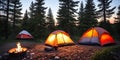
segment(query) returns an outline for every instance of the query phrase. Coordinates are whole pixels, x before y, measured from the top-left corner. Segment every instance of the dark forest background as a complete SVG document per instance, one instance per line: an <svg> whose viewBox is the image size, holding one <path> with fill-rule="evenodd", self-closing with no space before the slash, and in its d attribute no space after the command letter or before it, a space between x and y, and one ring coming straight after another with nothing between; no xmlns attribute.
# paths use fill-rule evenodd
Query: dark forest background
<svg viewBox="0 0 120 60"><path fill-rule="evenodd" d="M0 0L0 39L15 39L16 35L22 30L26 30L32 34L35 40L36 39L45 39L52 31L59 30L57 29L63 30L70 34L71 37L73 38L77 36L79 37L88 29L92 27L101 27L105 29L110 32L110 33L115 39L119 39L120 37L120 4L118 7L114 6L110 6L110 5L112 2L112 0L98 0L99 4L98 4L96 9L95 5L95 1L94 3L93 0L86 0L86 3L84 7L84 3L82 1L66 0L59 0L59 9L57 13L57 18L56 16L57 23L55 23L55 21L54 17L52 13L52 9L44 6L45 3L44 0L35 0L35 2L31 2L31 4L29 8L29 12L26 10L23 17L22 16L23 13L21 12L22 8L22 4L21 4L20 0ZM114 24L111 24L107 18L109 18L113 16L111 15L115 13L115 9L118 9L115 19ZM99 23L98 20L99 18L103 18L102 19ZM44 11L48 8L48 12ZM77 6L80 4L80 7ZM47 13L47 16L44 15Z"/></svg>

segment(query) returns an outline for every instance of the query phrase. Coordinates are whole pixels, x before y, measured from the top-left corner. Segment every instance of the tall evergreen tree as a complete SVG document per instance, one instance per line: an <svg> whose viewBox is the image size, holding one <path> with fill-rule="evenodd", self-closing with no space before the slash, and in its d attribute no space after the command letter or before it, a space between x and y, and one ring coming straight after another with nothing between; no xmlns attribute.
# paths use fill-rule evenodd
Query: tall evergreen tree
<svg viewBox="0 0 120 60"><path fill-rule="evenodd" d="M28 14L29 18L29 20L27 22L28 26L27 24L26 29L30 31L32 33L30 34L35 34L35 29L36 27L34 26L37 26L35 22L35 3L32 1L30 5ZM23 24L24 26L24 23ZM32 28L34 29L31 29Z"/></svg>
<svg viewBox="0 0 120 60"><path fill-rule="evenodd" d="M22 27L24 29L28 28L26 27L29 19L27 9L26 11L23 18Z"/></svg>
<svg viewBox="0 0 120 60"><path fill-rule="evenodd" d="M8 26L9 14L9 8L10 0L5 1L7 2L6 7L6 15L7 15L4 23L5 27L4 26L5 30L4 29L5 32L5 39L8 39Z"/></svg>
<svg viewBox="0 0 120 60"><path fill-rule="evenodd" d="M35 11L34 13L35 9L35 5L32 0L30 7L29 6L29 11L30 9L29 15L31 19L35 16Z"/></svg>
<svg viewBox="0 0 120 60"><path fill-rule="evenodd" d="M79 12L78 14L79 14L78 16L78 20L81 20L84 16L84 8L83 1L81 1Z"/></svg>
<svg viewBox="0 0 120 60"><path fill-rule="evenodd" d="M46 24L47 22L47 27L51 33L54 29L54 21L56 20L54 20L51 8L49 8L47 16L47 19Z"/></svg>
<svg viewBox="0 0 120 60"><path fill-rule="evenodd" d="M78 33L80 30L80 34L81 36L84 31L84 27L82 23L81 25L82 20L84 20L84 16L85 10L83 3L83 1L81 1L79 10L78 15L79 26L78 27ZM81 28L82 28L82 29L81 30Z"/></svg>
<svg viewBox="0 0 120 60"><path fill-rule="evenodd" d="M31 30L33 32L33 34L35 34L36 39L37 37L44 37L45 34L45 9L47 8L43 6L45 3L44 3L44 0L36 0L35 3L34 3L35 5L34 6L35 7L35 10L33 11L35 15L34 18L31 21L30 23L32 28L33 28L33 30ZM39 32L40 34L38 34ZM34 31L34 32L33 31ZM38 35L37 34L38 34Z"/></svg>
<svg viewBox="0 0 120 60"><path fill-rule="evenodd" d="M81 27L83 32L84 31L89 28L95 26L97 26L98 20L97 22L96 15L96 10L95 5L93 1L94 0L87 0L85 8L83 17L80 19L80 29Z"/></svg>
<svg viewBox="0 0 120 60"><path fill-rule="evenodd" d="M23 20L28 20L29 19L27 10L26 10L24 15Z"/></svg>
<svg viewBox="0 0 120 60"><path fill-rule="evenodd" d="M4 18L4 24L3 24L4 26L4 30L2 31L5 31L5 37L7 40L9 33L10 35L11 28L10 30L11 25L8 24L11 24L13 22L13 26L15 26L15 22L14 21L16 21L17 18L18 20L21 13L18 11L22 10L17 8L21 7L21 4L20 6L18 1L20 0L0 0L2 3L2 5L3 9L2 7L3 12L1 13L3 14L2 17L4 15L5 20ZM13 28L12 28L12 29L16 30ZM0 5L1 7L1 2ZM0 8L0 10L1 10L1 9ZM1 14L0 13L0 15L1 15Z"/></svg>
<svg viewBox="0 0 120 60"><path fill-rule="evenodd" d="M5 8L6 6L5 2L7 1L4 0L0 0L0 21L3 22L4 21L6 17L6 13L4 12L6 12Z"/></svg>
<svg viewBox="0 0 120 60"><path fill-rule="evenodd" d="M86 6L85 9L85 13L84 13L86 18L90 18L91 20L91 18L95 19L97 15L95 14L97 14L96 11L95 5L93 1L94 0L87 0Z"/></svg>
<svg viewBox="0 0 120 60"><path fill-rule="evenodd" d="M117 19L120 24L120 4L118 7L117 18Z"/></svg>
<svg viewBox="0 0 120 60"><path fill-rule="evenodd" d="M20 1L20 0L14 0L10 2L13 4L13 8L11 9L13 13L12 12L13 20L13 28L15 28L15 26L18 22L19 24L21 19L22 15L21 17L22 11L21 13L22 7L21 9L22 5Z"/></svg>
<svg viewBox="0 0 120 60"><path fill-rule="evenodd" d="M11 32L12 36L11 35L12 38L15 37L16 34L19 29L19 28L22 24L21 25L22 21L21 23L22 18L21 20L22 16L21 17L22 13L21 11L22 9L22 5L20 1L21 0L10 0L10 5L11 3L10 8L10 12L11 10L10 15L12 16L10 16L12 23L12 31L11 29L12 33ZM19 24L19 25L18 26L18 24Z"/></svg>
<svg viewBox="0 0 120 60"><path fill-rule="evenodd" d="M49 8L47 16L47 22L52 23L54 23L54 20L51 8Z"/></svg>
<svg viewBox="0 0 120 60"><path fill-rule="evenodd" d="M84 4L83 6L83 1L81 1L79 10L78 15L79 25L81 21L82 23L82 20L84 20L85 13Z"/></svg>
<svg viewBox="0 0 120 60"><path fill-rule="evenodd" d="M11 14L11 6L12 8L11 0L0 0L0 8L1 6L0 10L1 12L0 16L0 20L4 21L3 22L2 27L3 25L4 29L3 31L6 33L4 33L5 39L8 39L8 35L10 35L7 33L10 33L10 29L8 28L12 25L8 25L10 24L10 21L8 21L12 19L10 19L11 17L9 16L13 16Z"/></svg>
<svg viewBox="0 0 120 60"><path fill-rule="evenodd" d="M112 28L109 21L107 21L107 18L109 18L113 15L111 14L114 14L114 10L116 7L111 8L110 3L112 3L112 0L97 0L101 3L98 4L99 10L98 9L99 17L104 19L102 20L104 21L101 21L99 26L104 28L110 32L112 32L111 28L112 30Z"/></svg>
<svg viewBox="0 0 120 60"><path fill-rule="evenodd" d="M0 0L0 31L1 35L0 33L0 39L6 35L2 32L4 32L5 23L4 25L6 18L6 9L5 11L6 3L5 4L6 0Z"/></svg>
<svg viewBox="0 0 120 60"><path fill-rule="evenodd" d="M120 39L120 26L119 28L120 24L120 4L118 7L117 17L117 21L119 21L115 24L117 24L116 29L117 27L117 32L119 36Z"/></svg>
<svg viewBox="0 0 120 60"><path fill-rule="evenodd" d="M6 3L6 0L0 0L0 20L1 20L5 19L3 18L6 17L5 11L7 11L5 9L6 5L5 1Z"/></svg>
<svg viewBox="0 0 120 60"><path fill-rule="evenodd" d="M75 14L74 13L78 10L74 8L79 5L76 5L80 2L79 1L67 0L59 0L59 4L60 6L59 7L58 14L57 18L59 25L58 27L63 30L68 31L66 32L72 33L73 32L73 28L75 24L74 25L74 21L77 20L73 17L75 17Z"/></svg>
<svg viewBox="0 0 120 60"><path fill-rule="evenodd" d="M112 0L97 0L101 3L98 4L99 10L98 9L99 17L103 17L104 22L106 22L106 18L108 18L112 16L113 13L114 15L114 11L113 11L116 7L111 8L110 3L112 3Z"/></svg>

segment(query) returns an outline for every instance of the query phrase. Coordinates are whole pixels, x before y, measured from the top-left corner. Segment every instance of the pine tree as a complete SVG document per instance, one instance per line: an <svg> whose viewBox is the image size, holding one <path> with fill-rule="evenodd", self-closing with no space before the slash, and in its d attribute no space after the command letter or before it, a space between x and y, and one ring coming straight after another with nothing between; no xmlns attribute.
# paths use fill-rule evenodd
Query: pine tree
<svg viewBox="0 0 120 60"><path fill-rule="evenodd" d="M44 3L44 0L37 0L35 1L34 6L35 7L35 10L33 10L33 13L34 13L34 18L32 20L30 19L30 23L31 24L30 27L32 27L34 29L30 31L33 32L33 34L35 34L35 36L37 38L39 37L40 38L40 37L44 37L45 34L45 9L47 8L43 6L45 3ZM39 35L38 33L40 33ZM34 32L33 31L34 31ZM38 35L37 34L38 34Z"/></svg>
<svg viewBox="0 0 120 60"><path fill-rule="evenodd" d="M84 16L84 9L83 0L80 5L79 14L78 12L79 16L78 14L78 20L81 20Z"/></svg>
<svg viewBox="0 0 120 60"><path fill-rule="evenodd" d="M78 15L78 18L79 22L82 22L83 19L84 21L83 17L84 19L84 12L85 10L83 5L83 1L81 1L80 7ZM79 24L80 24L81 23L79 23Z"/></svg>
<svg viewBox="0 0 120 60"><path fill-rule="evenodd" d="M83 1L81 1L79 10L78 15L79 26L78 27L78 31L80 31L80 34L81 36L84 31L84 28L82 24L81 23L84 19L84 15L85 11L83 3ZM82 29L81 30L81 28L82 28Z"/></svg>
<svg viewBox="0 0 120 60"><path fill-rule="evenodd" d="M19 23L20 25L20 21L22 16L21 17L22 11L21 13L22 7L21 9L22 5L20 1L20 0L15 0L10 2L13 4L13 8L11 9L13 13L12 12L13 19L12 17L13 21L13 29L15 30L16 25L15 27L15 25Z"/></svg>
<svg viewBox="0 0 120 60"><path fill-rule="evenodd" d="M29 13L30 19L34 18L35 14L34 10L35 12L35 5L32 0L30 7L29 8L30 12Z"/></svg>
<svg viewBox="0 0 120 60"><path fill-rule="evenodd" d="M80 21L80 29L81 27L83 32L84 31L89 28L95 26L97 26L98 22L96 18L97 14L96 16L96 10L95 5L93 1L94 0L87 0L86 6L85 7L84 14Z"/></svg>
<svg viewBox="0 0 120 60"><path fill-rule="evenodd" d="M5 11L6 3L5 4L6 0L0 0L0 20L4 20L4 19L6 16L5 17L6 13L5 14L6 9Z"/></svg>
<svg viewBox="0 0 120 60"><path fill-rule="evenodd" d="M25 26L26 28L25 29L30 31L32 33L30 34L35 34L35 28L37 27L34 27L38 25L35 23L35 3L32 1L30 5L28 14L29 18L27 21L27 26ZM23 21L23 25L24 27L24 22L26 21ZM32 28L32 29L31 30L31 28Z"/></svg>
<svg viewBox="0 0 120 60"><path fill-rule="evenodd" d="M44 2L44 0L36 0L35 5L35 16L40 18L40 20L44 22L45 20L44 19L45 15L45 11L43 10L47 9L42 5L46 4Z"/></svg>
<svg viewBox="0 0 120 60"><path fill-rule="evenodd" d="M10 24L10 20L9 22L10 18L9 16L11 16L10 12L12 11L10 11L11 3L10 1L12 0L0 0L0 9L1 13L0 11L0 17L1 23L3 23L2 26L4 28L3 32L5 32L4 35L5 39L8 39L8 35L10 35L7 33L10 33L10 29L8 28L12 25L8 25ZM2 21L3 21L3 22L2 22Z"/></svg>
<svg viewBox="0 0 120 60"><path fill-rule="evenodd" d="M6 17L6 8L5 10L6 5L6 3L5 5L6 0L0 0L0 23L4 22Z"/></svg>
<svg viewBox="0 0 120 60"><path fill-rule="evenodd" d="M23 20L28 20L29 19L27 10L26 10L24 15Z"/></svg>
<svg viewBox="0 0 120 60"><path fill-rule="evenodd" d="M52 32L54 29L54 20L51 8L49 8L47 16L47 22L46 20L47 24L47 27L50 32Z"/></svg>
<svg viewBox="0 0 120 60"><path fill-rule="evenodd" d="M11 33L12 31L11 36L13 38L14 38L18 30L16 30L21 28L18 28L22 25L21 22L22 24L21 19L22 21L21 17L22 18L21 14L22 16L22 11L21 13L22 7L21 9L22 5L20 1L21 0L10 0L10 10L9 8L10 14L10 18L12 22L11 21L12 24Z"/></svg>
<svg viewBox="0 0 120 60"><path fill-rule="evenodd" d="M9 8L10 0L5 1L7 2L6 7L6 15L7 15L4 23L5 27L4 26L5 30L4 29L5 32L5 39L8 39L8 26L9 14Z"/></svg>
<svg viewBox="0 0 120 60"><path fill-rule="evenodd" d="M96 10L95 5L93 1L94 0L87 0L86 6L85 9L85 13L84 13L87 19L88 18L96 18Z"/></svg>
<svg viewBox="0 0 120 60"><path fill-rule="evenodd" d="M0 31L1 35L0 33L0 39L6 35L2 32L4 32L5 23L4 25L6 18L6 9L5 11L6 3L5 5L6 0L0 0Z"/></svg>
<svg viewBox="0 0 120 60"><path fill-rule="evenodd" d="M120 24L120 4L118 7L117 17L117 21L119 22L116 23L117 27L116 25L118 36L119 34L119 39L120 37L120 26L119 28Z"/></svg>
<svg viewBox="0 0 120 60"><path fill-rule="evenodd" d="M0 6L4 7L2 8L3 12L2 14L3 14L5 19L3 19L4 21L4 25L3 23L4 29L3 31L5 32L5 39L9 38L8 37L11 33L11 28L10 30L11 26L12 25L8 25L11 24L13 21L13 28L15 26L15 21L21 18L19 18L21 13L22 12L18 12L22 9L20 8L19 10L19 7L23 6L18 4L20 3L18 1L20 0L0 0L1 3L2 1L2 6L0 2ZM16 29L12 28L13 29L15 30ZM10 34L8 34L9 32ZM1 9L0 8L0 10L1 10ZM0 13L0 15L1 15L1 14ZM3 16L2 15L2 17L3 17Z"/></svg>
<svg viewBox="0 0 120 60"><path fill-rule="evenodd" d="M117 19L120 24L120 4L118 7L117 18Z"/></svg>
<svg viewBox="0 0 120 60"><path fill-rule="evenodd" d="M24 29L28 28L26 27L29 19L27 9L26 11L23 18L22 28Z"/></svg>
<svg viewBox="0 0 120 60"><path fill-rule="evenodd" d="M116 7L111 8L110 3L112 3L112 0L97 0L101 3L98 4L99 10L98 9L99 17L104 19L101 21L99 26L109 31L110 32L112 32L111 28L112 30L112 28L109 21L106 20L106 19L111 17L112 15L113 13L114 15L114 10Z"/></svg>
<svg viewBox="0 0 120 60"><path fill-rule="evenodd" d="M99 17L103 17L104 19L103 18L104 22L106 22L106 18L108 18L112 16L112 14L114 14L113 10L117 7L115 7L111 8L110 3L112 3L112 0L97 0L101 3L98 4L99 10L98 9Z"/></svg>
<svg viewBox="0 0 120 60"><path fill-rule="evenodd" d="M60 6L59 7L58 14L57 18L59 26L58 25L59 29L60 29L64 30L72 34L74 25L75 25L74 22L76 19L74 18L75 16L74 12L75 14L77 10L77 9L74 8L78 6L77 3L78 5L79 1L67 0L59 0L59 4Z"/></svg>
<svg viewBox="0 0 120 60"><path fill-rule="evenodd" d="M47 16L47 22L52 23L54 23L54 20L51 8L49 8Z"/></svg>

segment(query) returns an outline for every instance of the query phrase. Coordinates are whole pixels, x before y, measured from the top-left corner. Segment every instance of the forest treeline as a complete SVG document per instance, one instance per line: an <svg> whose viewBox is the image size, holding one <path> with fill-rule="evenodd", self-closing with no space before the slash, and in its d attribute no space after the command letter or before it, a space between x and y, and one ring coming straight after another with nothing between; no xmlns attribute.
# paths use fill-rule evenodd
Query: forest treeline
<svg viewBox="0 0 120 60"><path fill-rule="evenodd" d="M59 6L56 19L57 20L57 24L55 21L54 17L52 13L52 8L48 7L50 8L44 6L45 2L45 0L35 0L34 2L32 1L29 8L29 11L26 10L24 14L24 16L22 16L23 13L21 12L22 8L22 2L21 4L20 0L0 0L0 39L6 39L10 38L14 39L18 33L22 30L26 30L31 33L34 37L36 39L46 38L49 34L50 33L55 30L59 30L57 29L63 30L70 34L72 36L80 36L88 29L92 27L101 27L105 29L110 32L111 35L115 37L120 37L120 4L117 8L117 6L111 6L112 0L97 0L97 2L99 3L97 6L93 0L87 0L84 2L80 0L81 1L71 0L59 0ZM108 18L112 17L113 14L115 14L115 9L117 9L116 17L114 17L115 21L114 21L115 23L111 25ZM99 21L98 23L98 19L101 19L100 23ZM45 11L48 9L48 12ZM80 5L80 6L77 5L81 4ZM47 13L46 17L45 15Z"/></svg>

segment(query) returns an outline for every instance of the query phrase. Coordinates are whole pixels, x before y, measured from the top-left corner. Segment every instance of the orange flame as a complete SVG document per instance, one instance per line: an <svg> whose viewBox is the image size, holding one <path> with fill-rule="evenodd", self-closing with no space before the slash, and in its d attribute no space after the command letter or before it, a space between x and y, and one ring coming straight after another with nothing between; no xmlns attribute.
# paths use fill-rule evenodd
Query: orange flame
<svg viewBox="0 0 120 60"><path fill-rule="evenodd" d="M17 45L16 52L21 52L22 50L22 48L20 42L19 42L15 45Z"/></svg>

